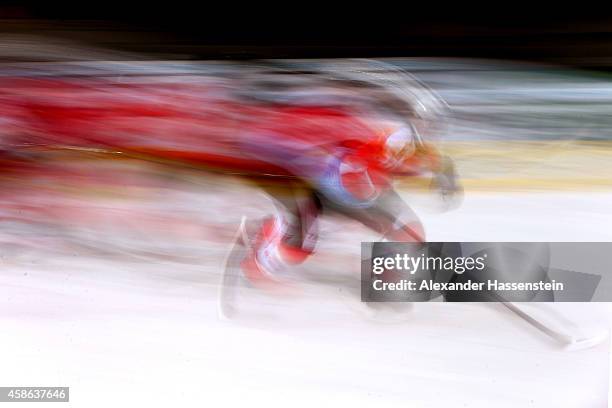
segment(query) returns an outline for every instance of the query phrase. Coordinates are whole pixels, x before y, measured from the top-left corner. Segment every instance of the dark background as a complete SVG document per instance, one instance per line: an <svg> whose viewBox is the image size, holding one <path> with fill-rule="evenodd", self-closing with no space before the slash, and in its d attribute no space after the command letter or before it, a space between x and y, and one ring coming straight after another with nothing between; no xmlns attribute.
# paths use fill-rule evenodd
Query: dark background
<svg viewBox="0 0 612 408"><path fill-rule="evenodd" d="M0 26L3 32L33 33L51 37L68 37L107 47L191 59L199 58L378 57L400 56L405 57L469 57L535 61L608 70L612 67L612 19L605 11L582 4L574 4L564 9L559 6L537 9L531 6L502 3L470 7L464 4L448 6L443 3L416 4L372 2L341 7L302 2L288 2L273 6L220 2L215 4L166 2L137 5L127 3L89 2L70 4L21 2L3 4L0 8Z"/></svg>

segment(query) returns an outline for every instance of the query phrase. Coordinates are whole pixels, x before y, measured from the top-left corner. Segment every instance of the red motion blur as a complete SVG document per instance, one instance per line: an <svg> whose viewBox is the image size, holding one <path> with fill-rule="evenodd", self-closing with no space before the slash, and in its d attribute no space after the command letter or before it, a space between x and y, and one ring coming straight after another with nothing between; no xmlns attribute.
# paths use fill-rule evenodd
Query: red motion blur
<svg viewBox="0 0 612 408"><path fill-rule="evenodd" d="M130 83L94 77L54 78L17 78L5 77L0 79L0 111L2 126L0 149L9 152L24 148L63 149L98 149L103 152L114 152L188 162L227 172L237 172L258 175L292 176L282 164L259 160L252 155L244 154L242 140L250 134L271 135L269 141L272 146L278 136L304 146L314 146L323 153L332 154L341 147L351 152L351 157L376 173L379 180L387 180L382 147L385 139L380 130L360 119L360 115L349 107L293 106L273 104L248 103L233 96L227 87L207 81L184 82L156 77L152 80L145 76L128 78Z"/></svg>

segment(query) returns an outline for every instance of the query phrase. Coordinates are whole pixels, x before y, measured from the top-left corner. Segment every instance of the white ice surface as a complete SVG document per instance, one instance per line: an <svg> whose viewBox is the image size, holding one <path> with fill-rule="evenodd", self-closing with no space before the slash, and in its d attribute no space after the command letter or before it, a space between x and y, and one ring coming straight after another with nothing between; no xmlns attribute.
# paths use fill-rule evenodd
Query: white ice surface
<svg viewBox="0 0 612 408"><path fill-rule="evenodd" d="M374 239L374 235L350 223L327 223L320 251L307 268L321 283L305 285L302 296L281 299L245 292L238 303L241 313L234 321L220 321L216 309L218 282L225 245L213 244L199 252L201 263L156 262L79 253L5 253L0 257L0 386L70 386L71 406L212 407L235 406L264 407L363 406L438 407L604 407L609 397L610 341L585 351L567 352L498 305L429 303L418 304L399 321L378 324L366 318L353 292L358 278L360 241ZM414 203L432 241L612 241L612 194L556 193L468 194L461 209L443 214L428 213L417 198ZM558 304L546 306L582 326L594 322L606 328L612 314L606 304ZM240 214L225 215L228 225L237 225ZM208 201L211 212L215 203Z"/></svg>

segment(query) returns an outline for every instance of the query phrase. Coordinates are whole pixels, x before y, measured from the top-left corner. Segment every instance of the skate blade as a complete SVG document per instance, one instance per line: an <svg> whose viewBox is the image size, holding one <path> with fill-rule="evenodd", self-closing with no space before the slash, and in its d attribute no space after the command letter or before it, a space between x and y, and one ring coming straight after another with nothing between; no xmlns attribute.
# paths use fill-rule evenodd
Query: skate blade
<svg viewBox="0 0 612 408"><path fill-rule="evenodd" d="M235 261L241 258L240 253L246 251L247 242L245 242L246 217L243 216L239 227L233 239L231 247L225 260L223 274L221 278L217 309L218 309L218 315L221 320L230 320L236 317L238 310L236 304L236 299L241 273L240 265Z"/></svg>

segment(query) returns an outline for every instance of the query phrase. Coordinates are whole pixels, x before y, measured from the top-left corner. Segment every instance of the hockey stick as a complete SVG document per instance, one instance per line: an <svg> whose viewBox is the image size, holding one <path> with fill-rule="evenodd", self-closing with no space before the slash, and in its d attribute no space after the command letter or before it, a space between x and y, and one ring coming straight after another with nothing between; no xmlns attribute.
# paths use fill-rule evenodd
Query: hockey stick
<svg viewBox="0 0 612 408"><path fill-rule="evenodd" d="M557 329L528 313L515 304L509 301L497 293L493 292L489 292L493 301L500 303L509 310L538 330L562 345L565 349L572 350L586 349L597 345L605 340L609 334L606 330L591 335L573 334ZM481 281L476 278L475 281Z"/></svg>
<svg viewBox="0 0 612 408"><path fill-rule="evenodd" d="M504 300L500 300L500 303L515 314L537 329L561 344L567 349L575 350L589 348L598 344L607 338L608 333L605 332L588 337L582 337L562 332L554 329L535 318L514 304Z"/></svg>

